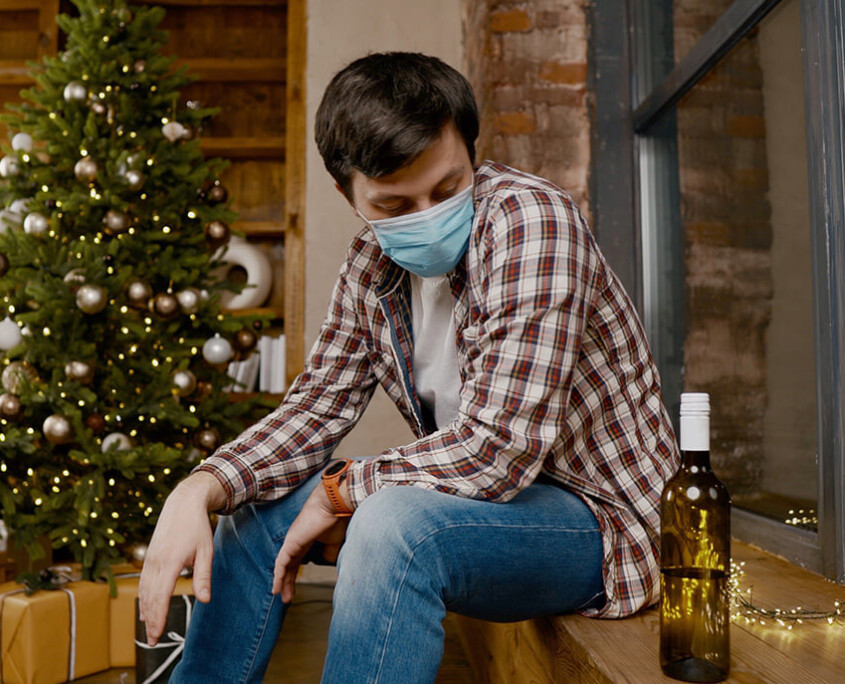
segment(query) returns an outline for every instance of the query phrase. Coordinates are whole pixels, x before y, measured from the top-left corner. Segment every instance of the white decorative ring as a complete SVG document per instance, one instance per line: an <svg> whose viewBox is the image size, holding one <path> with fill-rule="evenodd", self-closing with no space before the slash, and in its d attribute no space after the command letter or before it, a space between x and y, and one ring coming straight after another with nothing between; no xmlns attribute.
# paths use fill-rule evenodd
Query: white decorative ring
<svg viewBox="0 0 845 684"><path fill-rule="evenodd" d="M240 267L246 271L246 284L241 293L221 292L221 307L229 309L240 309L258 307L264 303L270 292L273 280L272 267L266 255L257 247L248 243L244 239L232 238L229 243L227 251L219 258L226 264L215 271L217 276L222 280L227 280L232 269Z"/></svg>

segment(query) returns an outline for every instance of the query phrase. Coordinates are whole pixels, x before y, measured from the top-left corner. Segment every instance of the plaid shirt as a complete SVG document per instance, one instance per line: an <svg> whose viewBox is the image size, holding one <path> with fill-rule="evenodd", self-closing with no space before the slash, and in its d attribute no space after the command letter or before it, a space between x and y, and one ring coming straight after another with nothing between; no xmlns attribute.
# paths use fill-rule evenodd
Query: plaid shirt
<svg viewBox="0 0 845 684"><path fill-rule="evenodd" d="M488 162L476 169L473 224L467 255L449 276L455 304L458 359L462 385L458 420L438 430L414 390L410 290L408 274L385 256L368 228L354 237L336 283L326 319L307 362L280 407L197 467L215 474L227 490L226 513L249 501L279 499L318 472L364 411L378 382L414 430L416 441L351 465L348 489L355 505L384 486L410 485L476 499L506 502L543 473L580 497L597 517L603 538L606 605L586 615L618 618L655 602L659 594L659 503L663 485L680 462L673 431L661 397L659 378L635 309L598 249L582 215L566 193L545 180Z"/></svg>

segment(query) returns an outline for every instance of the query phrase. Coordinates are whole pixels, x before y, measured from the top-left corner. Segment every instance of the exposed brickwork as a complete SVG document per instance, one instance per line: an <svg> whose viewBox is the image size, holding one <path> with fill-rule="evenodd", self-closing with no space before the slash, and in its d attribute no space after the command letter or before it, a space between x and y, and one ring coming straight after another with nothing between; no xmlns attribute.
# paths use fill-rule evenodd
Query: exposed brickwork
<svg viewBox="0 0 845 684"><path fill-rule="evenodd" d="M587 36L584 4L576 0L531 0L522 2L495 0L465 0L466 71L474 87L481 107L482 131L478 147L479 158L490 158L548 178L566 189L589 216L588 179L590 159L590 131L587 106Z"/></svg>
<svg viewBox="0 0 845 684"><path fill-rule="evenodd" d="M681 102L678 111L678 141L685 251L687 337L684 344L685 390L711 392L712 462L735 495L758 490L762 476L764 419L767 403L766 333L771 315L772 282L770 249L772 238L770 214L761 71L757 42L753 35L745 40ZM680 0L675 2L675 59L683 57L729 3L706 0Z"/></svg>

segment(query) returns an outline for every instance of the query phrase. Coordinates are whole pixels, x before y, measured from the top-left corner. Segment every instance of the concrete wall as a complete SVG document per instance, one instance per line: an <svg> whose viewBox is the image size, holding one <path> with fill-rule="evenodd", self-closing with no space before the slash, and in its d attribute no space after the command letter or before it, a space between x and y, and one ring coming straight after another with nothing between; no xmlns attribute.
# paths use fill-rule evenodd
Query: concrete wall
<svg viewBox="0 0 845 684"><path fill-rule="evenodd" d="M463 51L461 4L460 0L334 0L311 0L308 4L307 103L308 123L306 223L306 348L313 343L325 314L333 283L349 241L361 225L346 202L336 191L320 157L313 139L313 119L324 89L333 75L350 61L371 52L394 50L418 51L437 56L458 69L462 69ZM395 408L379 389L361 422L342 444L338 455L369 455L412 439L412 435Z"/></svg>

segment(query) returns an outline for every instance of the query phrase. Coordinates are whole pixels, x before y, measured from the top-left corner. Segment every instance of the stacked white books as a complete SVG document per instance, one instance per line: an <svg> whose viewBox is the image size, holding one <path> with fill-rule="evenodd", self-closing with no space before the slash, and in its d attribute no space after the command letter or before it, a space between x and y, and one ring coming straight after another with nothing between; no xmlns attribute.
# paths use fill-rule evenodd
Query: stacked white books
<svg viewBox="0 0 845 684"><path fill-rule="evenodd" d="M229 363L228 374L234 381L226 391L243 392L249 392L257 390L261 392L282 393L286 390L286 375L285 336L273 337L264 335L259 338L257 350L245 360Z"/></svg>

